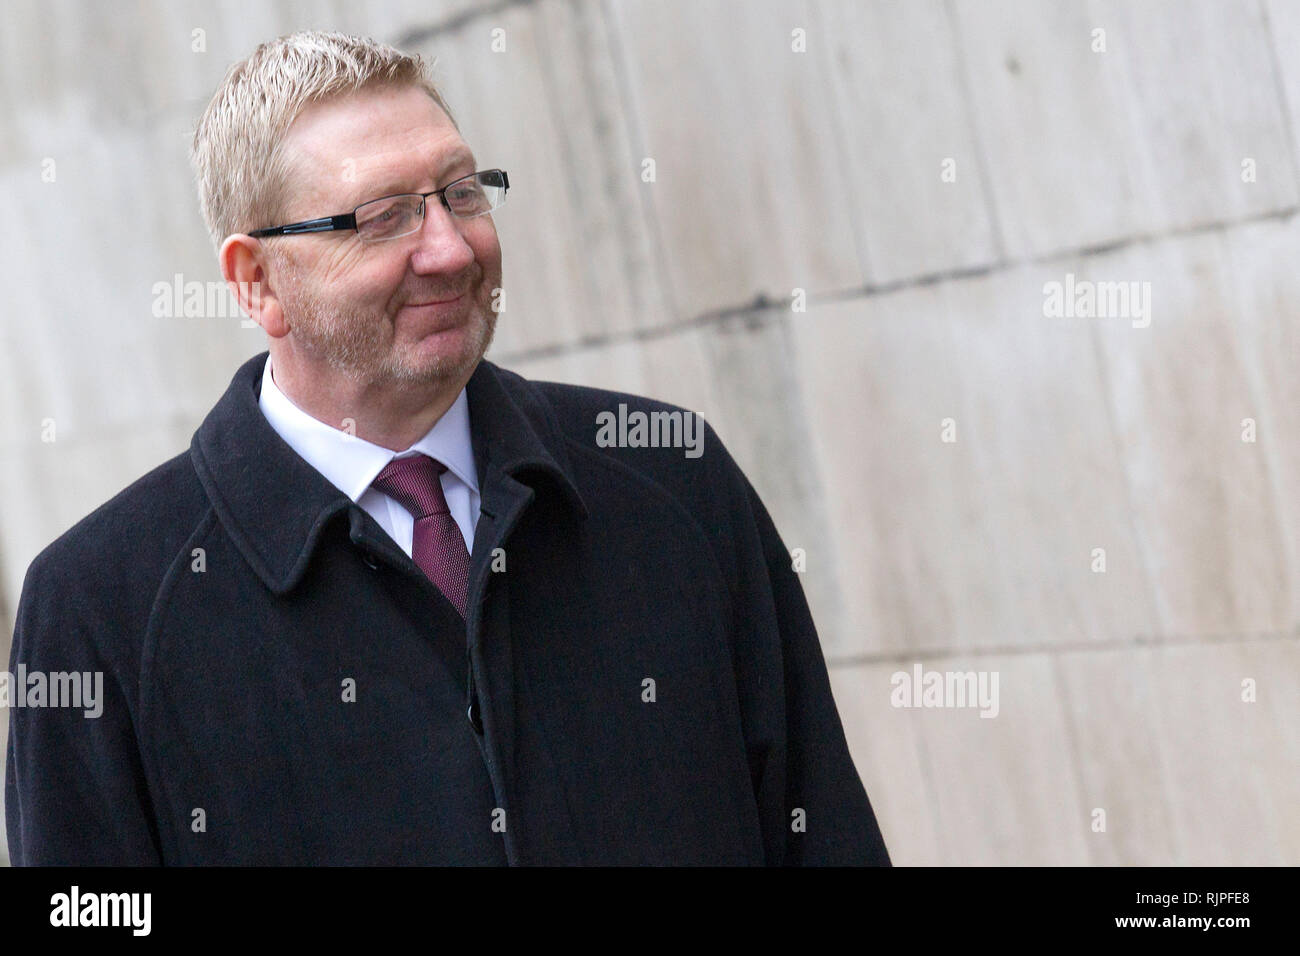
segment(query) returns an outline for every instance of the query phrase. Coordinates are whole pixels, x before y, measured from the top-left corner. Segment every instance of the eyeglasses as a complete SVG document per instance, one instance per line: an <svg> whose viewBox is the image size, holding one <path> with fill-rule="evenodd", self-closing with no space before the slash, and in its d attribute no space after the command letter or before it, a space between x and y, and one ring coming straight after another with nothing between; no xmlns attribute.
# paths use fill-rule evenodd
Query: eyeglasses
<svg viewBox="0 0 1300 956"><path fill-rule="evenodd" d="M361 204L350 213L319 218L252 231L248 235L255 238L354 229L362 242L375 242L398 238L416 232L423 222L427 197L436 195L451 214L459 219L471 219L495 210L503 203L509 186L508 176L504 170L494 169L473 173L432 192L389 195Z"/></svg>

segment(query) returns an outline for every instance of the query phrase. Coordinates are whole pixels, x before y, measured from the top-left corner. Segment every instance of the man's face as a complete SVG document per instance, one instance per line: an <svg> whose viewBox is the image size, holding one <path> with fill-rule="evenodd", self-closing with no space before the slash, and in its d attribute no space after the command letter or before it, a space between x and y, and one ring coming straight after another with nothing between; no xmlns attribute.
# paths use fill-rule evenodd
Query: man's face
<svg viewBox="0 0 1300 956"><path fill-rule="evenodd" d="M494 291L501 286L501 252L491 213L467 220L454 218L436 197L428 197L422 227L413 234L376 243L362 243L353 230L269 238L271 284L281 302L294 345L310 362L321 362L363 384L429 384L466 378L486 351L495 330ZM443 110L419 87L369 89L348 97L310 105L294 121L283 144L290 168L285 223L346 212L360 203L394 193L427 192L477 170L475 158Z"/></svg>

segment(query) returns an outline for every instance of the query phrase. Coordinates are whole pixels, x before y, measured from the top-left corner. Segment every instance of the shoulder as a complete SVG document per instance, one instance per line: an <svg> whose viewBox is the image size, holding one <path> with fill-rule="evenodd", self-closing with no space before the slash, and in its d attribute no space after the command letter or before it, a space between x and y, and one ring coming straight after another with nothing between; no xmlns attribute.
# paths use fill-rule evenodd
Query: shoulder
<svg viewBox="0 0 1300 956"><path fill-rule="evenodd" d="M622 527L648 521L668 531L667 521L680 528L683 522L706 541L723 569L734 573L742 562L758 553L759 507L753 487L710 424L695 410L646 396L613 390L525 378L501 369L502 382L521 404L533 405L535 419L548 418L552 441L563 447L575 481L588 507Z"/></svg>
<svg viewBox="0 0 1300 956"><path fill-rule="evenodd" d="M627 468L673 492L676 497L707 489L712 494L742 475L714 429L699 411L655 398L621 391L542 380L526 379L509 370L499 370L503 383L515 394L524 396L548 418L552 433L565 443L576 470L581 470L581 460L601 461L610 466Z"/></svg>
<svg viewBox="0 0 1300 956"><path fill-rule="evenodd" d="M44 629L56 621L97 622L104 625L130 618L146 621L157 588L179 550L205 518L210 506L192 466L189 450L182 452L146 473L72 525L38 553L26 570L19 612L29 622L41 623Z"/></svg>

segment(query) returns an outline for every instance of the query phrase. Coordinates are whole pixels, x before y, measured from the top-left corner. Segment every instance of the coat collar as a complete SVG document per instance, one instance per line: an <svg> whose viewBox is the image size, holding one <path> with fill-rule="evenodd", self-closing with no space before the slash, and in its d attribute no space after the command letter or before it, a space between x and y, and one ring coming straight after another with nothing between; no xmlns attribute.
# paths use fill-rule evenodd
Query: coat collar
<svg viewBox="0 0 1300 956"><path fill-rule="evenodd" d="M355 508L351 499L290 448L268 423L258 405L263 370L270 352L263 352L246 361L235 373L229 387L194 433L190 451L195 470L225 530L262 580L276 594L285 594L301 580L324 527L340 512ZM564 443L549 407L524 378L482 359L467 385L472 444L483 493L483 510L490 508L489 482L525 494L551 492L583 519L589 513L578 491Z"/></svg>

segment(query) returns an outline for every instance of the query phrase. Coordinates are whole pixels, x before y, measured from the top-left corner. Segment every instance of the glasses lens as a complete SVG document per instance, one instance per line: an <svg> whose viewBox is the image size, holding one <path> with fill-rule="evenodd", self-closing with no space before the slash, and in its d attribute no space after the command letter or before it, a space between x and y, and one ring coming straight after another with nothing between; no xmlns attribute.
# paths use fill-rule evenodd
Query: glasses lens
<svg viewBox="0 0 1300 956"><path fill-rule="evenodd" d="M506 190L501 170L490 170L476 173L448 187L444 194L449 208L454 215L461 218L470 218L482 215L497 208L504 199Z"/></svg>
<svg viewBox="0 0 1300 956"><path fill-rule="evenodd" d="M404 194L375 200L358 207L355 212L357 233L363 241L371 242L400 237L417 231L422 223L424 197L417 194ZM475 218L496 209L504 200L507 190L505 175L502 170L489 170L475 173L448 186L444 193L447 207L457 218Z"/></svg>
<svg viewBox="0 0 1300 956"><path fill-rule="evenodd" d="M358 236L365 241L377 241L401 236L415 231L420 225L420 208L423 198L417 195L402 195L377 200L364 204L356 209L356 221Z"/></svg>

